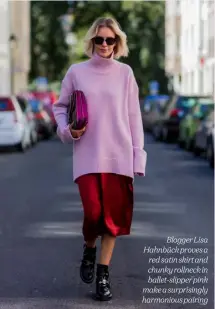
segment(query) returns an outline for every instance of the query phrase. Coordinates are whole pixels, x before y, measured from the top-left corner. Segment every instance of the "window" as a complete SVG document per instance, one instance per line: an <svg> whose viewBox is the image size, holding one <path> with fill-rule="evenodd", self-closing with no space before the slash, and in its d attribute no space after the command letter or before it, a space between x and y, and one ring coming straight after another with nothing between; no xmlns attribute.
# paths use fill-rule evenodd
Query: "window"
<svg viewBox="0 0 215 309"><path fill-rule="evenodd" d="M173 15L172 2L172 0L166 0L165 2L166 16L170 17L171 16Z"/></svg>
<svg viewBox="0 0 215 309"><path fill-rule="evenodd" d="M194 46L194 40L195 42L194 33L194 24L191 25L190 34L190 49L192 50Z"/></svg>
<svg viewBox="0 0 215 309"><path fill-rule="evenodd" d="M176 49L179 54L180 52L181 48L180 44L181 46L180 41L180 35L176 35Z"/></svg>
<svg viewBox="0 0 215 309"><path fill-rule="evenodd" d="M209 38L214 37L215 20L215 10L213 13L212 9L209 13L208 20L208 28L207 30Z"/></svg>
<svg viewBox="0 0 215 309"><path fill-rule="evenodd" d="M168 35L166 39L167 40L166 43L167 43L166 46L167 44L166 49L166 53L168 56L172 56L174 52L174 36L170 35Z"/></svg>
<svg viewBox="0 0 215 309"><path fill-rule="evenodd" d="M181 0L176 0L176 15L180 15L181 13Z"/></svg>

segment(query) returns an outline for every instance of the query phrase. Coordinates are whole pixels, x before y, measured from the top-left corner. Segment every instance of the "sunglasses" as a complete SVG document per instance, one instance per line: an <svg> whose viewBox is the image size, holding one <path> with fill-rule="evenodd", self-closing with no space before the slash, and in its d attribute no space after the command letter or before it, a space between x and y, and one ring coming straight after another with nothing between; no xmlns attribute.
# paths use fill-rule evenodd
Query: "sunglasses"
<svg viewBox="0 0 215 309"><path fill-rule="evenodd" d="M96 45L102 45L104 41L105 42L106 42L107 45L114 45L116 42L116 38L110 37L105 38L103 37L98 36L93 39Z"/></svg>

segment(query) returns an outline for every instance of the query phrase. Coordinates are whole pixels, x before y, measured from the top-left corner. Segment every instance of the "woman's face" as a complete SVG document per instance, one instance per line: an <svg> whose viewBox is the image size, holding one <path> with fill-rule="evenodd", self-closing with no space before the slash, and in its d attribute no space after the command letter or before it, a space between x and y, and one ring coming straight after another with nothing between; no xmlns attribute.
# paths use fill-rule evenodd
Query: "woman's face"
<svg viewBox="0 0 215 309"><path fill-rule="evenodd" d="M106 27L100 27L98 32L95 38L94 39L94 49L97 54L102 57L106 58L110 57L113 51L116 44L116 36L115 34L110 28Z"/></svg>

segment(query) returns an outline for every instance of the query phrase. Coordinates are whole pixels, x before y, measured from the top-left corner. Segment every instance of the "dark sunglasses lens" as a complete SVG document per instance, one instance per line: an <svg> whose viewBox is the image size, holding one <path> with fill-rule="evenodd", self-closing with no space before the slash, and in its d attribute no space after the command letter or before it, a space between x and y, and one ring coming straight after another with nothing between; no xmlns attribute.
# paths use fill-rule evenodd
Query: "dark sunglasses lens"
<svg viewBox="0 0 215 309"><path fill-rule="evenodd" d="M115 38L107 38L106 41L107 45L113 45L115 42L116 41Z"/></svg>
<svg viewBox="0 0 215 309"><path fill-rule="evenodd" d="M95 44L100 45L102 45L104 40L102 37L95 37L94 40Z"/></svg>
<svg viewBox="0 0 215 309"><path fill-rule="evenodd" d="M94 40L95 44L100 45L102 45L104 41L104 38L102 37L95 37ZM107 45L114 45L114 44L116 41L116 39L111 37L107 38L106 37L106 41Z"/></svg>

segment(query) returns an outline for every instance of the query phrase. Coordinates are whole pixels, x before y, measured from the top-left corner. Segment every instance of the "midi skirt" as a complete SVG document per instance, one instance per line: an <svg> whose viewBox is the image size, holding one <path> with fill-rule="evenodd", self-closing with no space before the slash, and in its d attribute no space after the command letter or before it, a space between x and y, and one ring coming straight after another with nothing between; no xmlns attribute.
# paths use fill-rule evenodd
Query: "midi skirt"
<svg viewBox="0 0 215 309"><path fill-rule="evenodd" d="M130 234L130 232L133 214L133 205L134 201L133 192L133 179L127 176L110 173L93 173L80 176L75 182L78 184L79 191L82 202L84 213L84 217L82 230L85 241L90 241L104 234L108 234L113 236L128 235Z"/></svg>

